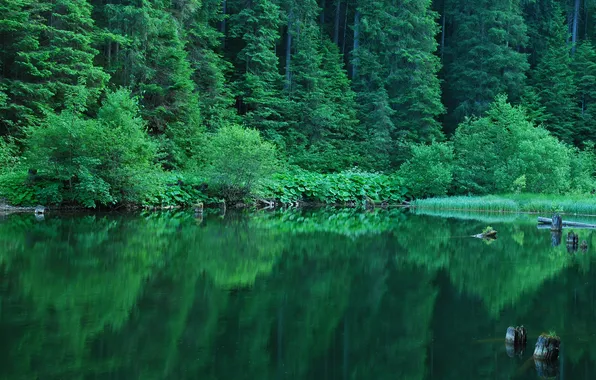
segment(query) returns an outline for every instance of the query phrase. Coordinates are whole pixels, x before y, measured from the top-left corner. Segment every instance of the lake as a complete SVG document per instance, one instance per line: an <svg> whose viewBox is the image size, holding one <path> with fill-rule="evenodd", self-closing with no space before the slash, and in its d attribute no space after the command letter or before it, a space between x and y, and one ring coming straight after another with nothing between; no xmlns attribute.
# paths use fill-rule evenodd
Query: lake
<svg viewBox="0 0 596 380"><path fill-rule="evenodd" d="M486 214L417 215L403 210L324 210L214 214L199 218L186 212L134 214L50 215L39 221L32 215L0 216L0 379L496 379L534 379L545 376L573 379L594 379L596 374L596 265L596 240L589 230L577 230L588 249L569 252L564 243L556 245L550 231L537 229L535 216ZM530 358L539 333L554 331L562 338L560 361L547 367ZM523 325L528 329L528 344L524 352L508 352L504 343L507 326ZM498 231L497 241L470 238L490 225Z"/></svg>

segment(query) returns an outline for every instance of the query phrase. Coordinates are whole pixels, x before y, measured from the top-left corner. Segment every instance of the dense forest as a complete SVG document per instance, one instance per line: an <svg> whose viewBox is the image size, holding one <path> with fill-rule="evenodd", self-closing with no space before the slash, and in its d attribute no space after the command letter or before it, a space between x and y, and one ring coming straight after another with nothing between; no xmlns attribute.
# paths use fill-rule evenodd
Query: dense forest
<svg viewBox="0 0 596 380"><path fill-rule="evenodd" d="M501 192L586 193L594 188L596 124L596 51L594 47L596 2L589 0L390 0L159 0L0 0L0 195L13 203L77 203L91 207L115 204L178 204L221 198L238 201L251 194L270 199L358 200L364 197L387 201L408 195L416 197L448 194L481 194Z"/></svg>

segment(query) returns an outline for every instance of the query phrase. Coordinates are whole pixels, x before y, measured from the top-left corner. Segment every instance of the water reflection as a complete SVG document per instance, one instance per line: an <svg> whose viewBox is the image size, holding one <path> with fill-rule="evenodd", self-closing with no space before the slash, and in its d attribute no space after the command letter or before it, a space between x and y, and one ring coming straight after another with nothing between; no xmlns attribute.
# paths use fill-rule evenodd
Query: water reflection
<svg viewBox="0 0 596 380"><path fill-rule="evenodd" d="M553 246L550 231L537 229L533 219L519 217L469 216L467 220L407 214L400 210L322 210L243 214L227 213L225 217L176 213L138 215L48 216L40 222L33 216L9 216L0 221L0 379L138 378L149 379L283 379L396 379L534 378L556 374L576 379L593 378L596 350L591 342L596 284L591 253L568 255L565 245ZM566 346L558 365L549 367L531 360L533 345L540 333L556 330ZM503 344L507 326L524 324L528 330L528 349L511 351ZM469 237L489 224L499 231L499 238L490 244ZM580 232L589 252L594 252L594 240L590 231Z"/></svg>

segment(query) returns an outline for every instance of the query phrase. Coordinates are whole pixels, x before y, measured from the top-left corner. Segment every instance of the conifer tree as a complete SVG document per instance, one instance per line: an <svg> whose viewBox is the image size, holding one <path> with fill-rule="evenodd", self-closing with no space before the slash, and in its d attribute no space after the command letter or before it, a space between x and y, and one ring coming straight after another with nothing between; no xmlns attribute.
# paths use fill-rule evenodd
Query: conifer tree
<svg viewBox="0 0 596 380"><path fill-rule="evenodd" d="M90 92L89 103L95 104L109 77L102 69L94 65L94 59L98 52L91 46L96 30L91 15L91 5L85 0L45 0L39 1L23 0L15 1L3 0L0 4L0 58L2 64L2 85L5 89L7 98L6 104L0 107L4 128L20 134L24 125L38 125L44 112L64 109L65 95L79 84L84 84Z"/></svg>
<svg viewBox="0 0 596 380"><path fill-rule="evenodd" d="M524 90L525 74L529 67L526 55L518 50L527 43L526 28L522 15L519 0L481 0L475 1L455 0L450 11L453 31L446 42L445 55L447 94L455 121L459 121L468 115L479 115L486 110L497 94L506 93L512 102L518 102Z"/></svg>
<svg viewBox="0 0 596 380"><path fill-rule="evenodd" d="M405 139L416 142L429 142L434 139L442 139L441 127L436 118L443 112L440 85L437 75L439 70L439 58L434 55L437 45L435 38L437 32L436 15L430 8L431 1L421 0L404 2L363 0L358 3L359 24L358 28L359 34L353 61L358 65L357 75L354 79L360 106L360 117L365 129L375 142L371 149L386 158L377 157L377 162L398 164L403 159L396 150L399 142Z"/></svg>
<svg viewBox="0 0 596 380"><path fill-rule="evenodd" d="M243 46L238 55L238 61L237 70L241 73L235 84L241 104L240 108L247 126L261 130L266 138L274 141L279 145L284 146L283 136L287 125L282 114L286 103L280 94L283 86L283 78L278 70L279 62L276 52L276 44L279 39L279 30L282 20L279 6L271 0L250 0L233 19L233 27L230 35L241 39Z"/></svg>
<svg viewBox="0 0 596 380"><path fill-rule="evenodd" d="M131 87L134 95L138 95L141 100L143 118L148 121L148 127L153 134L160 136L165 168L183 167L190 158L196 157L202 130L198 92L192 78L194 73L185 48L184 32L181 21L174 17L174 13L183 18L182 13L192 12L194 2L177 4L183 8L178 10L169 1L152 3L124 0L105 4L102 8L105 20L102 26L125 42L110 43L110 50L115 57L108 69L114 72L114 83Z"/></svg>
<svg viewBox="0 0 596 380"><path fill-rule="evenodd" d="M582 143L588 140L596 142L596 51L590 41L584 41L578 46L573 59L573 66L578 93L580 106L580 111L576 137L577 143Z"/></svg>
<svg viewBox="0 0 596 380"><path fill-rule="evenodd" d="M295 34L292 58L291 81L287 87L293 113L290 117L290 130L288 136L288 146L297 163L313 170L327 171L340 170L358 162L355 133L356 120L354 95L349 85L347 74L342 66L338 48L327 37L322 35L318 20L319 11L316 1L310 0L289 6L294 10L294 20L291 25L296 29L289 32Z"/></svg>
<svg viewBox="0 0 596 380"><path fill-rule="evenodd" d="M532 110L542 106L543 116L537 121L543 123L545 127L561 140L572 143L577 132L576 125L579 110L577 106L577 90L571 65L572 61L570 47L565 40L566 32L563 18L559 18L559 29L557 36L549 38L548 45L536 68L532 73L531 80L537 99L537 103L528 107Z"/></svg>

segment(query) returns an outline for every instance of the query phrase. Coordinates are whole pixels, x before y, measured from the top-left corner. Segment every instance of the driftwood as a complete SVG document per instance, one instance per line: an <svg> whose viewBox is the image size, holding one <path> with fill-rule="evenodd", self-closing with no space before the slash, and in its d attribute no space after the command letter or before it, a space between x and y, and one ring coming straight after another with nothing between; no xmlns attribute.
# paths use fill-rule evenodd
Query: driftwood
<svg viewBox="0 0 596 380"><path fill-rule="evenodd" d="M541 334L538 339L535 348L533 357L538 360L553 361L557 359L559 354L560 341L559 337L547 334Z"/></svg>
<svg viewBox="0 0 596 380"><path fill-rule="evenodd" d="M484 233L473 235L472 236L472 237L482 239L496 239L497 237L497 232L496 230L492 230Z"/></svg>
<svg viewBox="0 0 596 380"><path fill-rule="evenodd" d="M589 228L593 228L596 229L596 224L589 224L577 222L567 221L562 221L562 226L565 227ZM551 218L539 217L538 218L538 222L539 224L548 225L552 225L553 220Z"/></svg>

